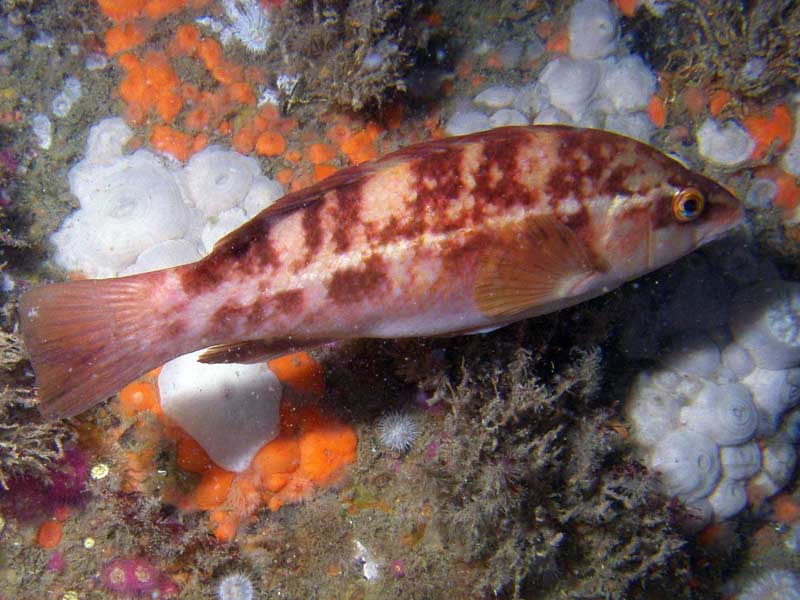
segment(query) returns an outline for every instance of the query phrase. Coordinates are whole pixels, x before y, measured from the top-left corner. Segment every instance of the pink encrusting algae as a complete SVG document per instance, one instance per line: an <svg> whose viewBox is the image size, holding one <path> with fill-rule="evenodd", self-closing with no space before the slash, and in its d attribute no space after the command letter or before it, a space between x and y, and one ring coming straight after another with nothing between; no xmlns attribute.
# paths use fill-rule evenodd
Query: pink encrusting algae
<svg viewBox="0 0 800 600"><path fill-rule="evenodd" d="M40 411L49 418L74 415L92 406L145 372L177 356L216 344L201 360L205 362L249 362L338 339L445 335L483 331L582 302L672 261L726 232L741 220L741 204L724 188L642 143L607 132L559 126L508 127L411 146L376 161L345 169L309 188L289 194L219 241L210 255L194 264L119 279L75 281L33 289L21 299L21 330L37 376Z"/></svg>

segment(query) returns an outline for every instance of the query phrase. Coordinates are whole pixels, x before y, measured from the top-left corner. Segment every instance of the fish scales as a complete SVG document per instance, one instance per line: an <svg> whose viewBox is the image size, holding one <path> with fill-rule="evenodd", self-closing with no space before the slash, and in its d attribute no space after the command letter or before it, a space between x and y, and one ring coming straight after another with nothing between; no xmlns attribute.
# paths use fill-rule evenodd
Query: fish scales
<svg viewBox="0 0 800 600"><path fill-rule="evenodd" d="M721 234L739 221L741 206L724 188L644 144L612 133L559 126L507 127L413 146L363 165L345 169L312 187L288 195L218 242L211 254L197 263L133 277L147 292L147 313L155 328L170 335L168 345L154 333L136 344L153 367L175 356L209 346L218 346L205 356L208 361L254 361L287 350L345 338L438 335L482 331L580 302L673 260ZM59 359L58 344L42 344L40 330L43 296L34 292L25 306L35 308L36 317L22 320L36 362ZM51 415L70 414L85 407L68 385L52 383L49 388ZM694 194L686 205L701 209L687 220L676 214L676 203L687 190ZM124 331L131 314L115 315L118 329ZM109 295L122 293L130 306L132 291L113 292L114 283L107 283ZM116 338L102 347L108 352Z"/></svg>

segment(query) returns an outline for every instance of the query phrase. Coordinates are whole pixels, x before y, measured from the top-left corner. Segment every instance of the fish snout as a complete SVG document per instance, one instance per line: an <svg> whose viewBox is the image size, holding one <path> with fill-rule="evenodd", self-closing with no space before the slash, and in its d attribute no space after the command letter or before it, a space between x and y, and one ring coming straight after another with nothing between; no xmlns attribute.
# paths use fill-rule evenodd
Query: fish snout
<svg viewBox="0 0 800 600"><path fill-rule="evenodd" d="M716 186L709 195L708 214L698 232L698 242L704 244L714 240L722 236L742 224L744 213L742 202L732 193L721 186Z"/></svg>

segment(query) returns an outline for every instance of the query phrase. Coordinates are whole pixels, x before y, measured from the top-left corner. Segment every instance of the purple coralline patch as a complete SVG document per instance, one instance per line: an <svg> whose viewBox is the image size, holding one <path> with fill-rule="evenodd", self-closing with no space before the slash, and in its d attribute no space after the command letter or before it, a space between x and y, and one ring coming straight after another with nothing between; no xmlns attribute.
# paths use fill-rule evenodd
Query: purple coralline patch
<svg viewBox="0 0 800 600"><path fill-rule="evenodd" d="M390 562L389 571L391 575L395 578L401 578L405 576L405 570L404 561L401 559L396 559Z"/></svg>
<svg viewBox="0 0 800 600"><path fill-rule="evenodd" d="M4 494L3 502L20 521L29 521L52 515L56 508L64 506L73 507L80 506L85 502L87 492L86 485L89 469L86 457L77 447L65 449L62 458L53 465L49 473L49 483L31 476L14 477L9 479L9 491Z"/></svg>
<svg viewBox="0 0 800 600"><path fill-rule="evenodd" d="M174 582L143 557L114 559L105 566L101 573L101 581L104 588L108 591L127 596L155 595L164 598L177 595L178 589Z"/></svg>
<svg viewBox="0 0 800 600"><path fill-rule="evenodd" d="M52 572L59 573L63 572L66 566L66 563L62 553L58 551L54 551L51 555L48 561L47 566L47 570Z"/></svg>

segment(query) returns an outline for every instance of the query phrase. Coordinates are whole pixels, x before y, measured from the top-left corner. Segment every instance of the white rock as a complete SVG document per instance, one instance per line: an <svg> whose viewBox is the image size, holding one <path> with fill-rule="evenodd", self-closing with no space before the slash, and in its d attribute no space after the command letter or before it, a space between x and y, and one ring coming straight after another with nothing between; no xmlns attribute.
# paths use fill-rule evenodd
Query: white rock
<svg viewBox="0 0 800 600"><path fill-rule="evenodd" d="M732 446L727 446L720 448L720 459L723 473L725 478L746 480L758 473L762 465L761 452L760 448L756 442L750 442L745 444Z"/></svg>
<svg viewBox="0 0 800 600"><path fill-rule="evenodd" d="M731 330L736 342L749 351L753 359L758 366L769 369L783 369L800 364L800 283L776 280L757 283L737 293L734 298L730 323Z"/></svg>
<svg viewBox="0 0 800 600"><path fill-rule="evenodd" d="M173 267L197 261L201 258L201 254L195 244L185 239L167 240L145 250L139 255L133 265L121 271L120 275L130 275L162 269Z"/></svg>
<svg viewBox="0 0 800 600"><path fill-rule="evenodd" d="M473 110L457 110L450 118L445 125L445 131L450 135L463 135L480 131L491 129L492 126L488 116L479 111Z"/></svg>
<svg viewBox="0 0 800 600"><path fill-rule="evenodd" d="M658 476L667 496L675 496L685 503L706 497L713 490L722 475L719 456L719 448L713 440L701 434L683 428L679 428L667 434L653 449L647 466Z"/></svg>
<svg viewBox="0 0 800 600"><path fill-rule="evenodd" d="M717 521L724 521L734 516L743 510L747 505L746 482L742 480L731 479L723 477L717 485L713 492L709 495L708 500L714 512L714 516Z"/></svg>
<svg viewBox="0 0 800 600"><path fill-rule="evenodd" d="M552 106L568 114L573 121L578 121L591 103L599 84L603 69L596 63L591 61L571 59L567 57L559 57L551 61L542 71L539 79L540 83L547 88L549 101Z"/></svg>
<svg viewBox="0 0 800 600"><path fill-rule="evenodd" d="M569 52L572 57L582 59L594 59L606 57L614 52L618 33L617 19L606 0L579 0L572 5L568 27L569 41Z"/></svg>
<svg viewBox="0 0 800 600"><path fill-rule="evenodd" d="M493 113L490 117L490 122L493 128L507 126L521 126L529 124L528 119L522 113L515 109L503 108Z"/></svg>
<svg viewBox="0 0 800 600"><path fill-rule="evenodd" d="M255 177L261 174L258 163L254 158L245 156L218 146L210 146L191 157L183 172L186 183L190 202L207 216L215 216L242 203L250 189Z"/></svg>
<svg viewBox="0 0 800 600"><path fill-rule="evenodd" d="M755 147L755 142L744 128L734 121L729 121L720 126L714 119L708 118L701 126L696 133L699 153L703 158L720 166L732 167L740 164L749 159Z"/></svg>
<svg viewBox="0 0 800 600"><path fill-rule="evenodd" d="M238 364L203 364L196 361L201 351L172 360L164 366L157 379L163 411L200 444L214 462L222 468L236 472L245 470L259 449L279 434L279 410L281 387L277 379L265 364L242 365Z"/></svg>
<svg viewBox="0 0 800 600"><path fill-rule="evenodd" d="M720 385L707 380L697 398L689 405L682 408L680 412L680 422L689 429L707 436L720 445L731 445L740 444L750 440L755 433L759 422L758 413L747 388L739 384L726 384Z"/></svg>
<svg viewBox="0 0 800 600"><path fill-rule="evenodd" d="M514 102L516 95L516 90L508 86L498 85L485 89L475 96L473 101L477 104L496 109L510 106Z"/></svg>
<svg viewBox="0 0 800 600"><path fill-rule="evenodd" d="M651 97L655 93L657 81L655 76L650 69L638 55L632 55L623 58L608 68L600 85L599 93L610 101L617 113L627 113L645 110Z"/></svg>
<svg viewBox="0 0 800 600"><path fill-rule="evenodd" d="M648 117L643 113L636 113L619 115L615 114L609 114L605 116L603 129L614 132L648 143L655 129L655 127Z"/></svg>

